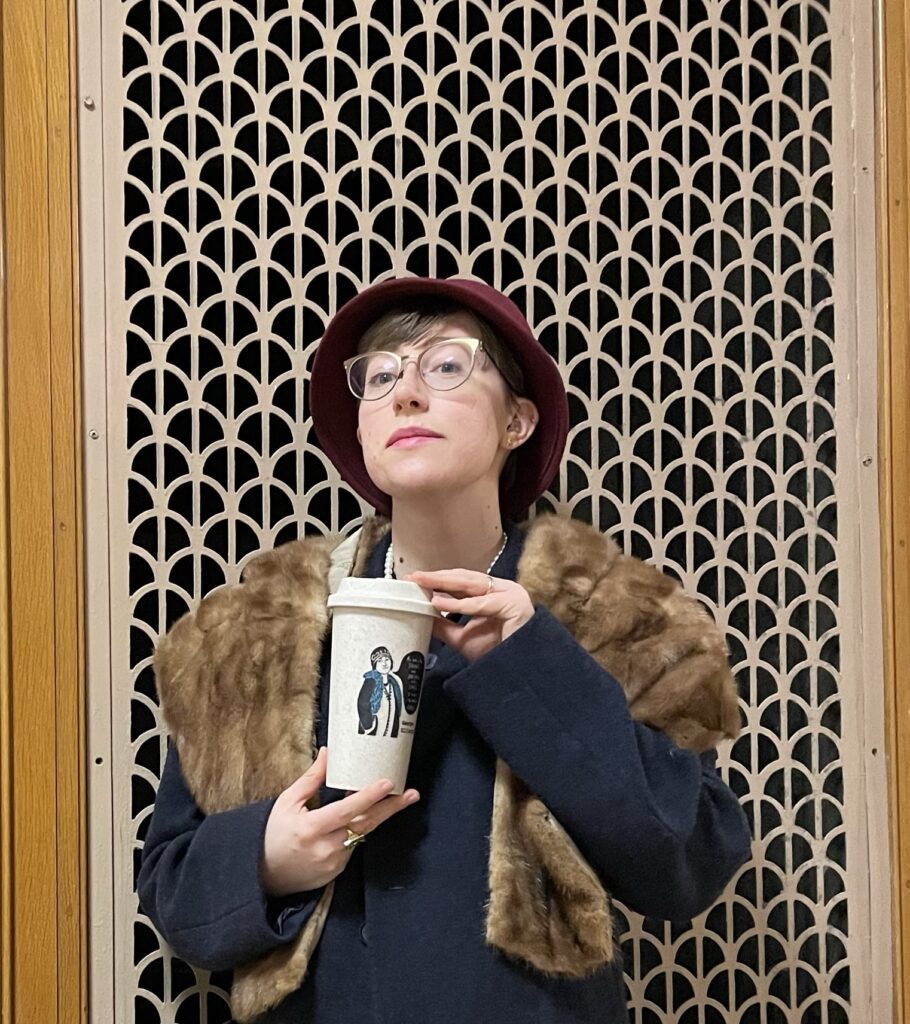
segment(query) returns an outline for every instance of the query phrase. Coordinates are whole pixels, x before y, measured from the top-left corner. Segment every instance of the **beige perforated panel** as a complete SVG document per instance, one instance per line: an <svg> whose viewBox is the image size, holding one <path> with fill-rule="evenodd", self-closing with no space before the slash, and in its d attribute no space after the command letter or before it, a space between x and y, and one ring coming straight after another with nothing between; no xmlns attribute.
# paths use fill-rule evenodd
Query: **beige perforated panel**
<svg viewBox="0 0 910 1024"><path fill-rule="evenodd" d="M632 553L656 562L701 596L727 628L747 730L721 761L755 828L754 856L716 906L688 927L628 918L625 934L632 1018L637 1022L871 1021L868 952L874 913L866 807L877 801L858 763L844 781L845 750L856 757L868 733L855 674L841 671L845 640L861 664L859 518L871 498L857 499L855 381L841 370L857 363L857 318L841 309L862 273L849 172L857 150L852 125L855 47L871 48L871 31L854 45L852 4L833 15L827 0L625 0L621 2L194 0L83 0L85 50L83 80L104 88L83 110L83 178L87 282L87 407L105 410L104 455L89 453L89 510L106 543L95 537L93 757L95 1017L145 1023L228 1020L224 977L210 978L175 959L137 909L132 884L165 750L150 661L154 639L213 587L235 579L250 554L307 533L357 525L365 510L318 451L308 418L308 368L329 315L364 284L392 274L476 275L516 299L562 369L569 389L572 426L566 462L542 504L599 524ZM868 681L875 686L878 655L867 652Z"/></svg>

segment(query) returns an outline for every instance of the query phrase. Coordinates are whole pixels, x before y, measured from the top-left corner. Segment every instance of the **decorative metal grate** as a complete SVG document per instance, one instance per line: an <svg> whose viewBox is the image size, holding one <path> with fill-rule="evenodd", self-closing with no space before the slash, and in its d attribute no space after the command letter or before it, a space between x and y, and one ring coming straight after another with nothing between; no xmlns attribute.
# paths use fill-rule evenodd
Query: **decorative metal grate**
<svg viewBox="0 0 910 1024"><path fill-rule="evenodd" d="M226 978L197 973L174 957L136 908L132 884L165 750L150 662L154 639L213 587L236 580L248 555L308 533L355 526L367 511L319 453L308 418L308 367L329 316L366 283L391 275L476 276L516 299L561 367L569 389L572 427L565 466L540 505L592 521L633 554L652 560L701 596L727 628L748 729L721 760L754 825L754 856L718 904L688 927L628 917L624 936L632 1017L636 1024L847 1022L851 992L847 926L848 869L842 763L834 363L831 14L828 0L558 0L550 5L528 0L127 0L103 7L103 26L122 62L106 101L105 186L117 192L106 227L110 436L113 723L114 906L118 1021L227 1021Z"/></svg>

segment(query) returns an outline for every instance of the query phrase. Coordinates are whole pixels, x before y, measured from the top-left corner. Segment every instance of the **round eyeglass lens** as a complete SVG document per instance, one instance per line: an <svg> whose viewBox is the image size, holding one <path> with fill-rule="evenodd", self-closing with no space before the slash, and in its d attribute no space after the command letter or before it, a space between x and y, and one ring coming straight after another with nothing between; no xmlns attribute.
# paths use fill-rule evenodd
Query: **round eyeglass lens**
<svg viewBox="0 0 910 1024"><path fill-rule="evenodd" d="M399 361L393 354L385 352L368 353L353 361L349 367L349 379L351 388L356 397L363 398L368 400L381 398L392 389L399 373Z"/></svg>
<svg viewBox="0 0 910 1024"><path fill-rule="evenodd" d="M472 370L474 355L472 347L457 340L436 343L428 347L421 356L419 366L422 377L430 387L436 390L450 390L462 384L469 376Z"/></svg>

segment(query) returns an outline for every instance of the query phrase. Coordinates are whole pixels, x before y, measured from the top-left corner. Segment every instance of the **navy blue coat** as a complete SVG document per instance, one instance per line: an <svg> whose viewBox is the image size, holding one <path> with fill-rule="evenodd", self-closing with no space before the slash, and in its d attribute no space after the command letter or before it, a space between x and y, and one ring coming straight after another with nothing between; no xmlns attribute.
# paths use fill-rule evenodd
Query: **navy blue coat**
<svg viewBox="0 0 910 1024"><path fill-rule="evenodd" d="M622 688L544 607L536 607L533 619L473 665L435 640L424 685L409 777L422 799L381 826L356 851L338 880L327 922L302 987L262 1019L263 1024L460 1024L485 1020L514 1024L618 1024L627 1020L621 962L582 980L550 977L489 947L483 938L495 759L498 755L554 813L613 896L642 914L683 922L708 908L749 854L750 834L743 810L715 770L713 754L700 757L674 746L665 735L632 720ZM205 817L186 788L175 747L170 745L142 857L137 886L141 907L180 958L213 971L233 968L294 939L313 909L320 891L273 900L264 894L258 870L271 799ZM524 536L514 526L494 572L514 580ZM326 744L328 642L324 654L317 743ZM382 576L388 536L373 551L365 575ZM324 789L323 801L341 798L342 792Z"/></svg>

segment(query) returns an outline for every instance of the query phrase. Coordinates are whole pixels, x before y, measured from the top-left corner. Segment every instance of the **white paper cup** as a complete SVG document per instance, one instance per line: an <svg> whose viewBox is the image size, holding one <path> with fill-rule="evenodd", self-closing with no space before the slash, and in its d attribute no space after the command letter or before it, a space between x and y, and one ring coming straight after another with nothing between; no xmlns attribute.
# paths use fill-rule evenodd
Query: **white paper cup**
<svg viewBox="0 0 910 1024"><path fill-rule="evenodd" d="M434 618L440 616L418 584L400 580L348 577L327 601L333 615L331 648L327 783L328 787L356 791L384 777L394 782L393 794L404 792Z"/></svg>

